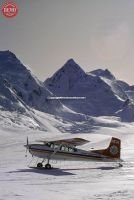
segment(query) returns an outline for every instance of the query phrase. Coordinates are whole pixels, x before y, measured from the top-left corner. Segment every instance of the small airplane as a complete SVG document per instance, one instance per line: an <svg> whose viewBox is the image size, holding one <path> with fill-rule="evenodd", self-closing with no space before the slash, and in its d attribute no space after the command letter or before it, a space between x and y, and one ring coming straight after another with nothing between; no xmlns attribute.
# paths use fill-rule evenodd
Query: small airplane
<svg viewBox="0 0 134 200"><path fill-rule="evenodd" d="M50 140L42 141L44 140L38 141L44 143L42 144L29 144L28 139L27 137L27 143L28 144L24 145L31 155L42 159L42 162L37 163L37 168L42 168L45 161L47 158L47 164L45 164L45 168L47 169L51 169L52 167L49 161L54 159L54 160L83 161L90 161L115 162L119 162L121 161L120 157L121 145L121 140L112 136L109 146L106 148L99 149L95 150L94 148L90 149L83 150L83 146L91 142L88 140L81 134L81 136L79 137L74 137L66 139L54 140ZM119 167L123 165L119 163ZM80 147L82 148L77 148Z"/></svg>

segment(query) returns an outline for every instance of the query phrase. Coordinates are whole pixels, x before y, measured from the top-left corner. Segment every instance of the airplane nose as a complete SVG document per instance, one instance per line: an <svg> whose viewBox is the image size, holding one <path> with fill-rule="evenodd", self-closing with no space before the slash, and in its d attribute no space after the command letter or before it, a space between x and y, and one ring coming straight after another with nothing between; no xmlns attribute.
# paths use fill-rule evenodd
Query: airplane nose
<svg viewBox="0 0 134 200"><path fill-rule="evenodd" d="M28 144L24 145L24 148L25 146L28 150L30 147L30 145L26 145Z"/></svg>

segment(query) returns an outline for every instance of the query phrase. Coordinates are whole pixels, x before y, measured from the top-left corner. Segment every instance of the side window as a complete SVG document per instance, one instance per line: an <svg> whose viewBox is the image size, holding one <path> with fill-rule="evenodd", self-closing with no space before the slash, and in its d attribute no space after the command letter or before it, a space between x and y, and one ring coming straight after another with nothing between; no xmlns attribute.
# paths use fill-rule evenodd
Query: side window
<svg viewBox="0 0 134 200"><path fill-rule="evenodd" d="M61 146L61 151L65 151L65 147L63 146Z"/></svg>
<svg viewBox="0 0 134 200"><path fill-rule="evenodd" d="M56 149L60 146L56 144L54 146L55 150Z"/></svg>
<svg viewBox="0 0 134 200"><path fill-rule="evenodd" d="M52 148L54 148L54 144L52 142L50 146Z"/></svg>
<svg viewBox="0 0 134 200"><path fill-rule="evenodd" d="M65 147L65 151L68 152L69 150L69 148L67 147Z"/></svg>
<svg viewBox="0 0 134 200"><path fill-rule="evenodd" d="M45 144L49 147L51 146L51 143L49 143Z"/></svg>
<svg viewBox="0 0 134 200"><path fill-rule="evenodd" d="M60 150L63 151L64 151L68 152L69 150L68 151L69 148L65 146L61 146Z"/></svg>
<svg viewBox="0 0 134 200"><path fill-rule="evenodd" d="M63 146L61 146L60 149L62 151L71 152L69 153L73 152L77 152L77 150L78 149L69 147Z"/></svg>
<svg viewBox="0 0 134 200"><path fill-rule="evenodd" d="M73 152L73 149L69 147L69 152Z"/></svg>

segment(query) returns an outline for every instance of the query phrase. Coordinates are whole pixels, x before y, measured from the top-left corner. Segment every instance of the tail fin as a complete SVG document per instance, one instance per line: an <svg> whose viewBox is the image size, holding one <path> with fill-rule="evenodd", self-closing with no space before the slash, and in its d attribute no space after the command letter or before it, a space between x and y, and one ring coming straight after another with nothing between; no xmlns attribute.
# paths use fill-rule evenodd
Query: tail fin
<svg viewBox="0 0 134 200"><path fill-rule="evenodd" d="M107 149L97 150L96 150L92 152L98 153L107 157L115 159L120 159L120 154L121 144L121 140L117 138L112 137L111 141Z"/></svg>

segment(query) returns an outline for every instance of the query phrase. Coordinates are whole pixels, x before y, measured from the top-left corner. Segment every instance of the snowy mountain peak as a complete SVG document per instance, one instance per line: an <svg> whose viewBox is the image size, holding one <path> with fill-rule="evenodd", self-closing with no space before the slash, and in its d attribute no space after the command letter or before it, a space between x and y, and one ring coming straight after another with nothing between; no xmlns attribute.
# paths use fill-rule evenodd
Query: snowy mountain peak
<svg viewBox="0 0 134 200"><path fill-rule="evenodd" d="M0 57L3 56L14 56L16 55L12 52L8 50L3 50L5 51L0 51Z"/></svg>
<svg viewBox="0 0 134 200"><path fill-rule="evenodd" d="M71 58L65 63L70 64L76 64L76 63L73 58Z"/></svg>
<svg viewBox="0 0 134 200"><path fill-rule="evenodd" d="M56 109L55 108L57 107L55 106L60 107L60 103L56 102L56 106L55 105L51 105L51 102L47 102L46 98L47 96L51 96L51 92L50 92L44 87L43 83L36 78L32 74L19 60L12 52L8 51L1 51L0 54L0 107L4 110L17 110L18 112L18 108L22 107L21 104L23 105L24 108L29 109L29 107L35 108L35 109L47 112L48 112L49 109L49 113Z"/></svg>
<svg viewBox="0 0 134 200"><path fill-rule="evenodd" d="M87 75L84 71L73 59L69 59L54 75L50 78L47 79L44 83L47 87L48 88L52 91L56 89L56 90L61 92L61 90L63 91L70 90L79 80L83 80ZM54 89L53 87L54 85Z"/></svg>
<svg viewBox="0 0 134 200"><path fill-rule="evenodd" d="M95 75L98 76L104 77L110 79L115 79L114 75L107 69L103 70L104 69L99 69L95 70L90 72L90 73Z"/></svg>
<svg viewBox="0 0 134 200"><path fill-rule="evenodd" d="M20 63L19 59L17 58L15 54L8 50L4 50L6 51L0 51L0 63L11 62Z"/></svg>
<svg viewBox="0 0 134 200"><path fill-rule="evenodd" d="M0 74L2 75L6 74L7 76L7 73L13 74L13 72L17 74L23 74L21 73L27 70L26 68L20 61L16 56L15 54L8 50L6 51L0 51Z"/></svg>
<svg viewBox="0 0 134 200"><path fill-rule="evenodd" d="M68 60L59 71L63 71L67 73L68 71L68 73L73 72L79 73L77 72L81 73L79 72L84 73L85 73L83 69L82 69L72 58Z"/></svg>

